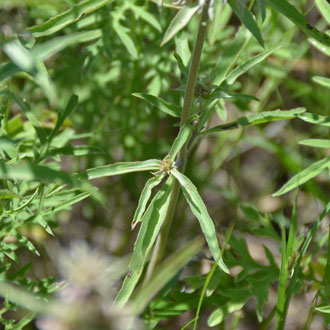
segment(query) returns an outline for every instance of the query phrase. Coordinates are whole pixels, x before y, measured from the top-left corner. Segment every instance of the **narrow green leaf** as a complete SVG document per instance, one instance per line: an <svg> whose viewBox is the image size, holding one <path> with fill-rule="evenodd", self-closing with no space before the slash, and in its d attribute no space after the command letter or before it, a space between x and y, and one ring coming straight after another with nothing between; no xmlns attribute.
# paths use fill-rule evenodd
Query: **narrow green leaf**
<svg viewBox="0 0 330 330"><path fill-rule="evenodd" d="M79 99L77 95L73 94L70 98L68 103L64 111L59 114L58 117L56 124L54 128L50 134L48 138L48 145L52 144L51 143L51 142L58 132L62 126L64 121L76 108L78 104L78 101Z"/></svg>
<svg viewBox="0 0 330 330"><path fill-rule="evenodd" d="M142 18L144 21L152 26L157 30L160 32L163 31L159 22L155 17L143 8L139 6L136 6L132 4L130 8L133 10L134 14L138 16L138 18Z"/></svg>
<svg viewBox="0 0 330 330"><path fill-rule="evenodd" d="M88 178L89 180L103 177L119 175L127 173L143 171L159 171L163 163L159 160L151 159L151 160L131 162L121 162L89 169L83 173L77 175Z"/></svg>
<svg viewBox="0 0 330 330"><path fill-rule="evenodd" d="M239 0L228 0L228 2L231 7L242 23L251 33L256 39L262 47L264 47L264 43L259 28L252 15L246 6L245 2L243 2Z"/></svg>
<svg viewBox="0 0 330 330"><path fill-rule="evenodd" d="M199 221L202 230L215 261L224 272L229 273L227 266L223 262L221 253L217 239L215 228L214 224L208 213L205 205L198 192L196 188L190 180L190 179L174 168L171 172L179 182L182 189L185 197L193 213Z"/></svg>
<svg viewBox="0 0 330 330"><path fill-rule="evenodd" d="M35 64L35 60L32 55L30 51L25 48L18 40L14 40L5 44L3 47L3 49L6 54L15 65L20 68L24 71L28 71L28 72L32 70Z"/></svg>
<svg viewBox="0 0 330 330"><path fill-rule="evenodd" d="M226 82L230 85L232 85L237 79L239 77L245 73L250 69L257 64L261 62L274 52L280 48L282 46L278 46L271 49L261 53L255 56L241 65L236 68L230 73L226 79Z"/></svg>
<svg viewBox="0 0 330 330"><path fill-rule="evenodd" d="M313 147L324 148L330 148L330 140L322 139L307 139L299 142L299 144L300 144Z"/></svg>
<svg viewBox="0 0 330 330"><path fill-rule="evenodd" d="M297 174L293 177L284 185L277 191L272 195L272 196L276 197L284 194L294 189L308 181L313 178L319 174L325 169L329 167L330 167L330 156L327 157L317 162L316 162L309 166L305 169Z"/></svg>
<svg viewBox="0 0 330 330"><path fill-rule="evenodd" d="M136 211L135 212L131 226L133 230L137 224L137 223L141 222L142 217L146 209L147 205L148 202L151 196L152 190L155 187L160 184L160 183L164 177L164 174L160 174L162 175L155 176L149 179L146 183L141 193Z"/></svg>
<svg viewBox="0 0 330 330"><path fill-rule="evenodd" d="M46 43L36 45L31 51L34 59L37 61L43 61L57 53L61 51L65 48L79 43L83 43L91 41L99 38L102 36L102 32L99 28L94 30L73 33L60 37L54 38L49 41L45 42Z"/></svg>
<svg viewBox="0 0 330 330"><path fill-rule="evenodd" d="M199 118L195 115L190 118L180 130L178 135L172 145L169 154L170 160L174 161L178 153L181 149L184 144L188 141L192 134L192 132L195 126L193 125L193 121Z"/></svg>
<svg viewBox="0 0 330 330"><path fill-rule="evenodd" d="M171 104L156 96L142 93L133 93L132 95L136 97L140 98L146 101L160 110L174 117L180 117L181 111L181 107Z"/></svg>
<svg viewBox="0 0 330 330"><path fill-rule="evenodd" d="M45 166L37 165L31 163L27 163L19 165L8 165L0 161L0 178L3 179L14 180L37 181L45 182L49 183L58 182L62 182L71 185L77 185L78 183L73 176L69 174L62 171L57 171Z"/></svg>
<svg viewBox="0 0 330 330"><path fill-rule="evenodd" d="M137 294L133 301L132 306L136 314L140 314L145 308L155 294L160 291L163 286L174 277L176 273L190 261L201 249L203 247L204 241L201 237L197 237L192 241L179 249L162 263L158 269L157 272L147 285L142 288Z"/></svg>
<svg viewBox="0 0 330 330"><path fill-rule="evenodd" d="M265 7L263 1L264 0L257 0L257 4L259 8L261 15L262 21L263 23L266 17L266 12Z"/></svg>
<svg viewBox="0 0 330 330"><path fill-rule="evenodd" d="M4 80L5 79L15 75L21 71L19 67L17 67L14 63L10 62L8 63L6 63L0 66L0 81Z"/></svg>
<svg viewBox="0 0 330 330"><path fill-rule="evenodd" d="M328 78L320 76L315 76L311 78L313 79L312 80L317 83L325 87L330 88L330 78Z"/></svg>
<svg viewBox="0 0 330 330"><path fill-rule="evenodd" d="M305 113L301 114L298 114L298 118L309 123L315 124L318 125L330 127L330 116L325 116L309 113Z"/></svg>
<svg viewBox="0 0 330 330"><path fill-rule="evenodd" d="M326 0L315 0L315 3L320 12L327 21L329 25L330 23L330 3Z"/></svg>
<svg viewBox="0 0 330 330"><path fill-rule="evenodd" d="M138 57L138 53L133 41L126 31L129 30L120 24L118 20L114 20L116 21L113 24L113 28L122 42L123 44L131 55L132 55L134 59L137 59Z"/></svg>
<svg viewBox="0 0 330 330"><path fill-rule="evenodd" d="M330 314L330 305L326 305L328 306L315 307L314 310L318 312L323 313Z"/></svg>
<svg viewBox="0 0 330 330"><path fill-rule="evenodd" d="M67 146L60 148L54 148L50 150L44 155L43 159L50 157L57 156L55 155L64 156L68 156L72 155L77 156L83 156L97 154L104 154L104 152L101 148L93 146L81 145L75 146L67 145Z"/></svg>
<svg viewBox="0 0 330 330"><path fill-rule="evenodd" d="M307 110L304 108L298 108L291 110L278 110L263 112L256 114L251 115L238 118L237 120L226 124L217 126L213 128L203 131L201 134L206 134L218 132L225 130L254 125L255 125L281 120L286 120L296 118L300 114L305 112Z"/></svg>
<svg viewBox="0 0 330 330"><path fill-rule="evenodd" d="M208 318L207 323L209 327L213 327L220 324L223 320L225 316L239 310L241 310L244 305L245 305L246 301L240 302L232 301L234 302L229 302L227 303L223 306L214 310Z"/></svg>
<svg viewBox="0 0 330 330"><path fill-rule="evenodd" d="M314 39L311 39L311 38L307 40L316 48L321 52L330 57L330 46L327 46L320 42Z"/></svg>
<svg viewBox="0 0 330 330"><path fill-rule="evenodd" d="M169 203L171 195L174 179L171 175L160 191L156 194L142 218L142 223L135 245L131 260L129 266L129 271L117 296L115 302L116 307L121 308L126 304L142 274L143 268L152 247L157 237L167 213Z"/></svg>
<svg viewBox="0 0 330 330"><path fill-rule="evenodd" d="M192 7L188 6L184 6L183 8L178 11L180 12L178 12L170 23L164 35L161 45L162 46L169 41L181 30L188 24L191 18L192 18L199 8L199 6L194 6Z"/></svg>
<svg viewBox="0 0 330 330"><path fill-rule="evenodd" d="M50 19L44 23L40 25L38 25L28 28L28 31L34 35L34 37L38 37L45 36L52 34L77 21L86 15L96 10L109 3L113 2L113 0L85 0L75 5L68 10Z"/></svg>
<svg viewBox="0 0 330 330"><path fill-rule="evenodd" d="M269 5L274 9L279 12L290 20L300 29L306 34L311 37L326 45L330 46L330 36L317 30L317 29L308 24L305 16L300 13L297 9L286 0L264 0L265 3ZM324 2L327 0L323 0Z"/></svg>

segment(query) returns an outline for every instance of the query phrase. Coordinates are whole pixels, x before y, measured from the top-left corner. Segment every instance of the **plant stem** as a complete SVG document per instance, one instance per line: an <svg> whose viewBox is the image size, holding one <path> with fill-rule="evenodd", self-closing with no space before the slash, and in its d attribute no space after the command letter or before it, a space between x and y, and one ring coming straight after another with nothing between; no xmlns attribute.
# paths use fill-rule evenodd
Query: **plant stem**
<svg viewBox="0 0 330 330"><path fill-rule="evenodd" d="M207 0L203 9L196 40L188 76L186 86L183 105L180 125L180 129L182 128L190 116L196 82L199 65L203 46L206 34L208 14L207 15L208 4ZM148 282L158 264L162 259L169 232L171 227L173 217L175 212L180 190L180 186L177 180L175 180L173 185L168 209L163 226L154 247L145 277L144 284ZM184 172L187 155L187 143L185 143L178 155L177 163L181 165L180 168L182 172Z"/></svg>

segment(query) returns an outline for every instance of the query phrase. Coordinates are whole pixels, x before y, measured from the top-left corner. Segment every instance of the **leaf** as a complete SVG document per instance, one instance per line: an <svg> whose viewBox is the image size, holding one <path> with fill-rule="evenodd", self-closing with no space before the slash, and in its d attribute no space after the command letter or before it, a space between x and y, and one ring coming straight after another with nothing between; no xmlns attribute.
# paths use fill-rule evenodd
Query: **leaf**
<svg viewBox="0 0 330 330"><path fill-rule="evenodd" d="M240 0L228 0L228 2L231 7L242 23L251 33L256 39L263 48L264 44L263 39L258 26L255 21L252 15L246 6L245 2Z"/></svg>
<svg viewBox="0 0 330 330"><path fill-rule="evenodd" d="M77 156L82 156L98 154L104 154L104 152L101 148L93 146L81 145L76 146L68 145L67 146L60 148L54 148L50 150L45 154L43 158L45 158L52 157L57 155L64 156L68 156L72 155Z"/></svg>
<svg viewBox="0 0 330 330"><path fill-rule="evenodd" d="M197 11L199 8L199 6L194 6L192 7L188 6L184 6L183 8L178 11L180 12L178 12L170 23L164 35L161 45L162 46L172 39L174 36L188 24L190 20Z"/></svg>
<svg viewBox="0 0 330 330"><path fill-rule="evenodd" d="M158 269L156 274L151 278L150 282L139 291L133 301L132 306L136 314L140 314L145 308L152 298L166 283L172 279L179 270L183 267L200 251L203 246L204 241L201 237L197 237L192 241L179 249L162 263Z"/></svg>
<svg viewBox="0 0 330 330"><path fill-rule="evenodd" d="M59 113L58 118L56 124L54 128L50 134L48 138L48 145L50 145L53 139L56 135L62 126L64 121L76 108L78 104L78 101L79 99L77 95L73 94L70 98L68 103L66 107L63 112Z"/></svg>
<svg viewBox="0 0 330 330"><path fill-rule="evenodd" d="M328 1L324 0L315 0L315 3L318 9L325 19L327 20L328 24L330 24L330 5Z"/></svg>
<svg viewBox="0 0 330 330"><path fill-rule="evenodd" d="M326 305L328 306L315 307L314 310L319 312L321 313L325 313L330 314L330 305Z"/></svg>
<svg viewBox="0 0 330 330"><path fill-rule="evenodd" d="M94 30L73 33L60 37L54 38L42 44L39 44L34 47L31 52L35 61L43 61L47 59L57 53L61 51L65 48L79 43L83 43L91 41L99 38L102 36L102 32L99 28Z"/></svg>
<svg viewBox="0 0 330 330"><path fill-rule="evenodd" d="M315 114L309 113L304 113L302 114L298 114L298 118L309 123L310 123L318 125L330 127L330 116L323 116Z"/></svg>
<svg viewBox="0 0 330 330"><path fill-rule="evenodd" d="M297 174L293 177L284 185L277 191L271 196L276 197L284 194L294 189L308 181L313 178L319 174L325 169L329 167L330 167L330 156L329 155L328 157L316 162L309 166L305 169Z"/></svg>
<svg viewBox="0 0 330 330"><path fill-rule="evenodd" d="M322 139L307 139L299 142L299 144L300 144L313 147L324 148L330 148L330 140Z"/></svg>
<svg viewBox="0 0 330 330"><path fill-rule="evenodd" d="M204 131L200 134L207 134L221 131L231 129L248 126L261 124L279 120L286 120L296 118L300 114L307 110L304 108L297 108L292 110L278 110L263 112L242 117L239 118L235 121L222 125L220 125Z"/></svg>
<svg viewBox="0 0 330 330"><path fill-rule="evenodd" d="M8 165L0 161L0 178L3 179L14 180L37 181L52 183L59 182L68 184L73 186L75 185L79 185L78 181L74 177L69 174L62 171L57 171L45 166L38 165L31 163L27 163L19 165Z"/></svg>
<svg viewBox="0 0 330 330"><path fill-rule="evenodd" d="M135 59L139 58L138 57L138 53L133 41L126 31L127 31L127 28L126 28L121 25L120 24L118 20L115 20L113 24L113 28L124 45L128 51L133 57Z"/></svg>
<svg viewBox="0 0 330 330"><path fill-rule="evenodd" d="M202 230L215 261L218 265L225 273L230 273L227 267L224 263L222 259L222 254L219 247L218 243L214 224L208 213L205 205L198 192L196 188L190 180L190 179L174 168L171 172L179 182L182 189L185 197L193 213L199 221Z"/></svg>
<svg viewBox="0 0 330 330"><path fill-rule="evenodd" d="M133 93L132 95L136 97L140 98L146 101L160 110L174 117L180 117L181 113L181 107L171 104L156 96L142 93Z"/></svg>
<svg viewBox="0 0 330 330"><path fill-rule="evenodd" d="M109 3L113 2L113 0L85 0L75 5L68 10L50 19L44 23L40 25L38 25L28 28L28 31L33 34L34 37L46 36L54 33L77 21L86 15L96 10Z"/></svg>
<svg viewBox="0 0 330 330"><path fill-rule="evenodd" d="M21 71L19 67L17 67L14 63L10 62L8 63L6 63L0 66L0 81L1 81L7 78L15 75Z"/></svg>
<svg viewBox="0 0 330 330"><path fill-rule="evenodd" d="M327 46L322 43L317 41L314 39L308 39L309 42L317 49L321 52L330 57L330 46Z"/></svg>
<svg viewBox="0 0 330 330"><path fill-rule="evenodd" d="M119 175L127 173L145 171L157 171L161 169L162 163L160 160L152 159L151 160L131 162L121 162L112 164L89 169L82 173L77 176L85 177L89 180L104 177Z"/></svg>
<svg viewBox="0 0 330 330"><path fill-rule="evenodd" d="M225 316L236 311L241 310L244 305L245 305L246 301L242 301L244 302L229 302L227 303L223 306L214 310L208 318L207 323L209 327L213 327L219 324L223 321Z"/></svg>
<svg viewBox="0 0 330 330"><path fill-rule="evenodd" d="M135 212L131 226L133 230L137 224L137 223L141 222L141 219L146 209L147 204L151 196L152 190L155 187L160 184L164 177L164 174L161 175L152 177L146 183L141 193L136 211Z"/></svg>
<svg viewBox="0 0 330 330"><path fill-rule="evenodd" d="M306 34L311 37L326 45L330 46L330 36L319 31L315 28L308 24L305 16L300 13L297 9L286 0L264 0L265 3L269 5L274 9L279 12L290 20L300 29Z"/></svg>
<svg viewBox="0 0 330 330"><path fill-rule="evenodd" d="M225 81L228 83L226 84L232 85L237 79L239 77L245 73L250 69L257 64L261 62L274 52L280 48L282 46L279 46L272 48L255 56L251 59L247 61L233 70L228 76Z"/></svg>
<svg viewBox="0 0 330 330"><path fill-rule="evenodd" d="M144 21L152 26L157 30L162 33L162 29L160 24L158 20L151 14L143 8L139 6L136 6L132 4L130 8L131 9L133 10L134 14L136 14L138 18L141 17Z"/></svg>
<svg viewBox="0 0 330 330"><path fill-rule="evenodd" d="M259 8L261 14L262 22L264 22L266 17L266 13L264 5L263 0L257 0L257 4Z"/></svg>
<svg viewBox="0 0 330 330"><path fill-rule="evenodd" d="M142 218L142 223L135 245L131 260L129 266L129 271L117 296L115 302L116 307L121 308L126 304L132 293L138 281L142 274L143 268L150 251L157 237L167 213L169 203L172 193L172 188L174 180L173 176L170 176L168 180L157 194L156 194Z"/></svg>
<svg viewBox="0 0 330 330"><path fill-rule="evenodd" d="M192 134L192 132L195 126L193 125L193 121L199 118L195 115L188 120L180 130L178 135L174 141L171 147L169 154L170 160L174 161L177 155L183 146L190 138Z"/></svg>
<svg viewBox="0 0 330 330"><path fill-rule="evenodd" d="M330 88L330 78L328 78L320 76L315 76L311 78L313 79L312 80L317 83L325 87Z"/></svg>
<svg viewBox="0 0 330 330"><path fill-rule="evenodd" d="M23 70L28 72L32 70L35 64L35 60L33 56L30 51L25 48L18 40L13 40L13 41L6 43L3 47L3 49L6 54L15 65Z"/></svg>

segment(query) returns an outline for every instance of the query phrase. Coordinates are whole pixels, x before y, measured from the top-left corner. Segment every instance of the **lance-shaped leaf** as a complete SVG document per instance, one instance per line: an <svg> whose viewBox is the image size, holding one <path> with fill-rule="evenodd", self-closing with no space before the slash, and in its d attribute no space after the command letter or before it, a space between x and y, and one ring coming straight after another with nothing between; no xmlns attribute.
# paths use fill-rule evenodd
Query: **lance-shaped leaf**
<svg viewBox="0 0 330 330"><path fill-rule="evenodd" d="M316 5L323 16L327 21L329 25L330 23L330 3L328 1L320 0L315 0Z"/></svg>
<svg viewBox="0 0 330 330"><path fill-rule="evenodd" d="M256 114L251 115L242 117L232 122L209 129L200 134L205 134L219 132L225 130L237 128L265 123L273 121L282 120L286 120L296 118L300 114L307 110L304 108L298 108L291 110L276 110L267 112L263 112Z"/></svg>
<svg viewBox="0 0 330 330"><path fill-rule="evenodd" d="M143 269L149 253L157 237L166 216L171 195L174 179L171 175L160 191L156 194L142 218L142 223L135 245L131 260L129 266L129 271L117 296L115 301L115 305L120 308L126 304L142 274Z"/></svg>
<svg viewBox="0 0 330 330"><path fill-rule="evenodd" d="M169 156L172 161L174 161L178 153L181 149L184 144L188 141L192 134L192 132L194 128L193 121L199 118L198 117L197 115L193 115L184 125L180 130L178 135L173 143L169 153Z"/></svg>
<svg viewBox="0 0 330 330"><path fill-rule="evenodd" d="M131 226L133 230L137 224L137 223L141 222L142 217L146 209L147 205L148 202L151 196L152 190L155 187L160 184L160 183L164 177L165 173L160 175L156 176L149 179L146 183L141 193L136 211L135 212Z"/></svg>
<svg viewBox="0 0 330 330"><path fill-rule="evenodd" d="M43 158L45 158L52 157L57 155L62 156L68 156L72 155L77 156L82 156L96 154L104 154L104 152L101 148L94 146L81 145L75 146L67 145L67 146L60 148L54 148L50 150L45 154Z"/></svg>
<svg viewBox="0 0 330 330"><path fill-rule="evenodd" d="M74 176L62 171L58 171L45 166L38 165L31 163L27 163L19 165L9 165L3 162L0 162L0 179L18 180L35 181L48 182L46 183L59 182L64 183L75 186L79 185L79 183Z"/></svg>
<svg viewBox="0 0 330 330"><path fill-rule="evenodd" d="M298 114L298 118L309 123L330 127L330 116L325 116L309 113Z"/></svg>
<svg viewBox="0 0 330 330"><path fill-rule="evenodd" d="M293 177L284 185L277 191L272 195L273 197L282 195L303 184L313 178L319 174L325 169L330 167L330 156L327 157L317 162L316 162L309 166L305 169L297 174Z"/></svg>
<svg viewBox="0 0 330 330"><path fill-rule="evenodd" d="M50 19L44 23L40 25L38 25L28 28L28 31L36 37L46 36L54 33L77 21L86 15L96 10L109 3L113 2L113 0L85 0L75 5L68 10Z"/></svg>
<svg viewBox="0 0 330 330"><path fill-rule="evenodd" d="M181 113L181 107L171 104L167 102L160 98L153 95L141 93L133 93L132 95L146 101L160 110L174 117L180 117Z"/></svg>
<svg viewBox="0 0 330 330"><path fill-rule="evenodd" d="M222 259L222 254L220 250L217 238L214 224L208 213L205 205L196 188L190 180L190 179L174 168L171 172L179 182L185 197L194 215L196 216L200 223L201 228L215 261L218 265L224 272L229 273L229 271L227 267L224 263Z"/></svg>
<svg viewBox="0 0 330 330"><path fill-rule="evenodd" d="M70 99L65 109L60 113L59 113L57 121L55 126L48 138L48 145L52 144L51 143L51 142L58 132L62 126L64 122L64 121L76 108L78 104L78 96L73 94Z"/></svg>
<svg viewBox="0 0 330 330"><path fill-rule="evenodd" d="M321 85L325 87L330 88L330 79L325 77L319 76L314 76L312 79L312 80Z"/></svg>
<svg viewBox="0 0 330 330"><path fill-rule="evenodd" d="M261 62L282 46L278 46L263 52L255 56L241 65L234 69L228 76L225 80L227 84L232 85L237 79L239 77L245 73L250 69L257 64Z"/></svg>
<svg viewBox="0 0 330 330"><path fill-rule="evenodd" d="M245 2L243 2L239 0L228 0L229 5L230 5L234 12L242 23L251 33L256 39L263 48L264 44L259 28L252 15L246 6Z"/></svg>
<svg viewBox="0 0 330 330"><path fill-rule="evenodd" d="M307 139L299 142L299 144L300 144L313 147L324 148L330 148L330 140L322 139Z"/></svg>
<svg viewBox="0 0 330 330"><path fill-rule="evenodd" d="M145 171L157 171L161 169L162 164L161 160L151 159L146 161L126 162L121 162L103 166L98 167L89 169L84 172L85 173L78 174L78 178L79 177L87 178L89 180L104 177L119 175L127 173Z"/></svg>
<svg viewBox="0 0 330 330"><path fill-rule="evenodd" d="M175 16L171 22L164 35L161 45L162 46L170 40L182 29L188 24L190 20L197 11L199 8L198 4L197 6L189 7L191 6L185 6L181 9L179 11Z"/></svg>
<svg viewBox="0 0 330 330"><path fill-rule="evenodd" d="M113 28L117 34L123 44L127 50L132 56L135 60L136 59L138 58L138 52L132 39L127 32L129 30L128 29L120 24L118 19L115 19L113 24Z"/></svg>
<svg viewBox="0 0 330 330"><path fill-rule="evenodd" d="M330 46L330 36L317 30L317 29L308 24L306 19L304 15L300 13L297 9L286 0L264 0L265 3L269 5L274 9L279 12L290 20L300 29L309 36L325 44Z"/></svg>

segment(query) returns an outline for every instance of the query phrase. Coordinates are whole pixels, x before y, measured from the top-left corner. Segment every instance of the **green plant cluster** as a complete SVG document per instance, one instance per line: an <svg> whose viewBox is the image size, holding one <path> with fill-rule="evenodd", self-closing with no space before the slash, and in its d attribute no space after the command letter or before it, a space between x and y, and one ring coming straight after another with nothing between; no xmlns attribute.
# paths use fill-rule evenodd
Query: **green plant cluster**
<svg viewBox="0 0 330 330"><path fill-rule="evenodd" d="M254 325L263 329L284 329L293 321L299 328L326 327L330 325L330 238L329 234L330 100L329 58L330 54L330 4L324 0L307 1L269 0L131 1L117 0L3 1L0 6L0 272L0 323L7 329L164 329L168 328L195 329L218 326L233 329ZM288 307L302 308L297 321ZM305 302L302 307L297 302L299 297Z"/></svg>

